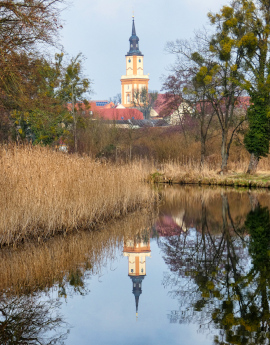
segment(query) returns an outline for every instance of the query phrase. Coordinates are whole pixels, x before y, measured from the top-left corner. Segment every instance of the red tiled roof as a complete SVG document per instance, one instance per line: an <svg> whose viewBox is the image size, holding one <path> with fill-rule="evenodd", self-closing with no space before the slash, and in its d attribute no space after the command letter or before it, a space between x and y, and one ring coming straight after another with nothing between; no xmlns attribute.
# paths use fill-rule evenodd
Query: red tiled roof
<svg viewBox="0 0 270 345"><path fill-rule="evenodd" d="M96 101L89 101L89 103L87 107L86 107L84 103L80 102L76 103L75 108L77 109L80 107L81 110L88 110L93 112L93 113L100 110L101 109L109 109L115 106L113 102L105 103L109 101L104 100L98 101L94 100ZM67 107L71 111L72 105L73 104L69 103L68 102ZM98 104L103 104L101 105L96 105Z"/></svg>
<svg viewBox="0 0 270 345"><path fill-rule="evenodd" d="M109 109L102 109L98 110L98 115L102 118L106 120L126 120L131 119L142 120L143 118L143 113L138 110L138 109L131 108L121 109L111 108Z"/></svg>

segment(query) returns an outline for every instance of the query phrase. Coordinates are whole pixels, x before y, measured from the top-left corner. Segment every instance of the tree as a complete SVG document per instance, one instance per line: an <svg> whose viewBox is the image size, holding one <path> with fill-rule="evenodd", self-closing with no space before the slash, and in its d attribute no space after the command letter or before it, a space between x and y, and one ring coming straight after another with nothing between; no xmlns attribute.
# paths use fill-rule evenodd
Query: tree
<svg viewBox="0 0 270 345"><path fill-rule="evenodd" d="M51 144L56 141L61 137L68 135L67 126L70 121L70 115L62 99L59 98L58 92L61 80L61 66L63 54L57 54L54 62L50 62L42 58L37 59L35 56L31 56L21 53L18 57L24 63L18 71L21 81L21 87L18 91L16 100L14 103L14 97L6 98L6 106L10 111L10 119L13 123L13 127L17 138L30 140L34 143Z"/></svg>
<svg viewBox="0 0 270 345"><path fill-rule="evenodd" d="M72 58L69 64L65 70L65 73L61 85L59 92L60 97L67 103L70 103L69 108L72 116L73 122L73 127L74 147L76 153L78 146L77 127L78 122L81 118L81 114L84 108L89 106L89 102L85 99L85 95L91 91L91 81L87 78L83 78L82 63L82 55L80 52L76 57Z"/></svg>
<svg viewBox="0 0 270 345"><path fill-rule="evenodd" d="M269 151L269 141L270 137L269 130L270 90L269 48L270 2L267 0L234 0L229 6L225 6L216 14L209 14L211 22L215 25L216 33L211 46L213 50L229 57L235 56L239 57L233 67L234 73L241 74L241 78L238 81L239 86L249 94L251 107L249 107L247 116L249 124L249 128L245 136L245 146L251 155L248 173L255 173L260 158L266 156Z"/></svg>
<svg viewBox="0 0 270 345"><path fill-rule="evenodd" d="M110 96L109 101L109 102L113 102L115 106L115 107L119 104L121 104L121 93L116 94L114 97L111 98Z"/></svg>
<svg viewBox="0 0 270 345"><path fill-rule="evenodd" d="M58 31L61 27L59 19L59 13L61 9L59 5L64 2L61 0L4 0L0 2L0 67L1 71L0 78L0 92L2 97L14 95L17 102L16 94L21 87L20 80L20 76L17 72L23 67L21 60L17 58L23 53L32 54L37 54L37 48L41 44L54 44Z"/></svg>
<svg viewBox="0 0 270 345"><path fill-rule="evenodd" d="M34 47L39 43L47 43L51 44L55 42L57 30L61 27L59 20L60 9L59 4L64 2L61 0L2 0L0 3L0 39L1 53L3 54L13 51L19 52L23 50L28 50Z"/></svg>
<svg viewBox="0 0 270 345"><path fill-rule="evenodd" d="M176 69L179 61L183 60L183 63L188 65L190 69L194 71L192 79L196 86L197 90L203 90L204 94L204 101L209 102L213 111L214 111L220 125L222 141L221 146L221 155L222 159L221 170L222 174L227 171L227 167L230 150L233 139L239 129L245 118L241 116L236 116L235 109L243 92L239 85L238 81L241 76L238 70L237 72L234 67L238 62L238 54L230 56L226 52L226 46L220 52L213 46L214 42L214 38L209 37L204 33L197 36L195 41L188 42L184 41L169 42L166 49L177 56Z"/></svg>
<svg viewBox="0 0 270 345"><path fill-rule="evenodd" d="M135 89L132 99L133 106L137 108L143 113L144 119L149 119L150 117L150 113L157 98L157 92L155 91L151 92L150 93L146 87L145 88L139 89Z"/></svg>
<svg viewBox="0 0 270 345"><path fill-rule="evenodd" d="M208 136L210 125L212 121L214 113L214 110L207 97L207 91L208 85L204 83L197 83L196 78L196 70L193 65L189 66L180 62L178 62L173 74L168 76L163 84L163 90L166 90L165 99L162 106L171 113L172 111L177 113L181 127L186 137L185 128L185 114L194 118L199 122L199 134L201 145L201 167L204 163L206 154L206 143Z"/></svg>

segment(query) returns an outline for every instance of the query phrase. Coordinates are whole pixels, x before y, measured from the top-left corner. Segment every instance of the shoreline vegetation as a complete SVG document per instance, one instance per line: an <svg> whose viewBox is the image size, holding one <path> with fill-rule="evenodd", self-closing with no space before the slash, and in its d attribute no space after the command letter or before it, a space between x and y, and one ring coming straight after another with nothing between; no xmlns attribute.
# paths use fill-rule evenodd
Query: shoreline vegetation
<svg viewBox="0 0 270 345"><path fill-rule="evenodd" d="M45 147L25 145L19 146L0 146L0 243L1 247L7 245L15 246L28 240L43 241L57 234L64 234L85 229L92 229L113 219L119 218L139 209L148 209L155 204L155 192L141 182L150 172L143 162L134 162L127 164L104 164L99 161L95 161L88 156L70 155L54 151Z"/></svg>
<svg viewBox="0 0 270 345"><path fill-rule="evenodd" d="M238 187L261 187L270 188L269 162L267 157L261 161L257 175L243 175L247 161L231 162L230 173L222 176L217 171L218 164L206 165L202 169L197 160L167 162L162 164L151 160L138 159L128 162L95 160L86 155L66 154L55 151L47 147L24 145L1 145L0 150L0 210L1 214L0 225L0 246L17 246L27 241L43 242L57 235L64 236L68 233L77 232L81 230L94 230L114 219L118 219L139 210L152 211L158 196L156 191L151 187L151 183L215 185Z"/></svg>
<svg viewBox="0 0 270 345"><path fill-rule="evenodd" d="M194 161L195 162L190 161L185 164L176 161L159 165L159 168L152 172L148 177L148 182L156 184L170 184L189 185L222 186L234 187L239 188L243 187L252 188L266 188L270 189L270 183L269 164L268 159L263 159L260 163L262 164L258 169L257 173L252 175L244 173L247 162L235 162L231 163L230 169L226 174L221 174L218 170L218 165L216 166L205 164L202 168L198 162Z"/></svg>

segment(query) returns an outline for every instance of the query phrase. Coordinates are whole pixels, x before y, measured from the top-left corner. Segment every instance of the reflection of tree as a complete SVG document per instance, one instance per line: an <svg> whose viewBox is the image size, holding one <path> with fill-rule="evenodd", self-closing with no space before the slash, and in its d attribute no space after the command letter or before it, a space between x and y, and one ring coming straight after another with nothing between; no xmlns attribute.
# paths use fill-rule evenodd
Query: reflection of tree
<svg viewBox="0 0 270 345"><path fill-rule="evenodd" d="M58 312L60 304L56 301L51 301L46 298L46 301L40 299L34 296L10 297L1 296L0 305L0 344L24 344L32 345L39 344L45 345L56 344L64 344L68 331L66 331L67 324L62 319Z"/></svg>
<svg viewBox="0 0 270 345"><path fill-rule="evenodd" d="M239 229L234 223L230 214L230 208L226 194L222 194L222 231L217 235L213 235L215 229L209 229L207 206L202 200L202 226L200 231L191 230L187 233L182 233L177 237L166 238L161 245L165 254L165 262L169 265L171 274L163 281L174 288L172 292L173 296L179 298L180 309L171 313L170 318L171 322L187 322L198 321L202 330L211 326L219 330L219 335L215 335L215 344L268 344L270 337L269 286L270 278L270 218L268 209L255 204L246 219L245 226L250 235L249 241L244 229ZM249 249L250 259L248 256Z"/></svg>
<svg viewBox="0 0 270 345"><path fill-rule="evenodd" d="M87 261L86 264L82 267L77 267L76 269L72 269L70 270L59 284L58 296L60 297L64 297L71 296L75 294L79 294L83 296L87 295L89 291L85 283L86 278L89 278L90 276L91 271L92 267Z"/></svg>

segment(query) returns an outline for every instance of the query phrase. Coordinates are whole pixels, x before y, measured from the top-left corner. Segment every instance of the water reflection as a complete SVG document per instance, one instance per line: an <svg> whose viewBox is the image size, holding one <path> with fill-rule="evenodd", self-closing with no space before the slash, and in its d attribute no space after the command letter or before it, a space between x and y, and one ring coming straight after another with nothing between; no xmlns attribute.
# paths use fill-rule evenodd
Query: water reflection
<svg viewBox="0 0 270 345"><path fill-rule="evenodd" d="M70 327L65 321L61 314L64 300L68 304L70 299L79 296L87 296L90 292L91 277L99 275L104 267L115 259L117 251L123 246L123 237L133 237L138 238L137 234L139 230L146 227L151 228L152 214L141 210L140 213L135 213L122 220L106 226L99 231L83 232L66 236L53 239L38 246L30 243L16 250L9 248L0 250L0 344L40 344L44 345L57 344L66 344ZM141 263L143 256L149 255L136 252L134 247L134 259L137 263L137 255L139 255L140 269L139 279L145 275L145 264ZM137 299L138 292L135 286L134 293ZM138 243L145 243L144 239ZM148 244L150 249L149 239Z"/></svg>
<svg viewBox="0 0 270 345"><path fill-rule="evenodd" d="M46 299L46 301L42 301L36 296L20 296L8 297L2 296L0 302L0 344L28 344L33 345L40 344L44 345L57 344L64 344L69 331L68 326L64 321L59 312L60 302L56 300Z"/></svg>
<svg viewBox="0 0 270 345"><path fill-rule="evenodd" d="M136 236L132 239L125 240L124 243L123 255L128 258L128 275L132 281L132 285L133 289L132 291L135 297L136 314L136 318L138 318L138 314L139 298L142 292L142 282L146 275L146 257L151 257L150 242L149 233L145 232L144 236L140 234Z"/></svg>
<svg viewBox="0 0 270 345"><path fill-rule="evenodd" d="M16 250L0 250L0 343L7 344L114 344L125 344L131 329L133 342L138 343L209 345L213 340L217 344L269 344L270 328L270 193L261 191L235 191L223 189L190 188L167 188L161 192L161 202L159 216L152 212L141 211L119 222L104 226L100 231L70 235L63 238L56 238L41 245L29 244ZM135 322L139 312L140 322ZM132 283L132 295L130 289Z"/></svg>
<svg viewBox="0 0 270 345"><path fill-rule="evenodd" d="M214 338L215 344L269 344L270 334L270 311L269 307L270 269L270 219L268 207L262 207L255 193L245 193L246 202L242 208L251 210L245 215L245 219L241 213L241 204L239 203L238 215L231 213L231 204L235 204L241 195L220 191L215 197L215 207L202 194L198 201L201 206L196 209L200 216L193 224L194 227L185 232L183 231L177 236L163 238L160 244L164 254L164 259L170 270L170 274L166 275L164 281L165 286L169 287L173 297L179 299L179 310L174 310L168 315L171 323L186 323L195 322L199 324L199 330L217 333ZM219 218L212 212L214 209L220 214Z"/></svg>

